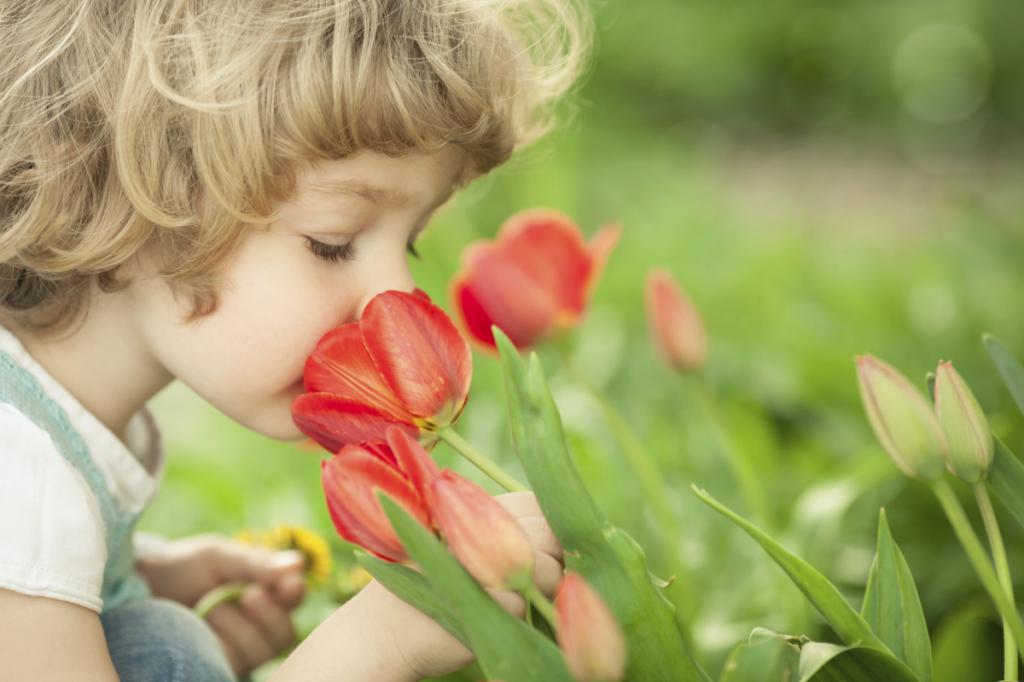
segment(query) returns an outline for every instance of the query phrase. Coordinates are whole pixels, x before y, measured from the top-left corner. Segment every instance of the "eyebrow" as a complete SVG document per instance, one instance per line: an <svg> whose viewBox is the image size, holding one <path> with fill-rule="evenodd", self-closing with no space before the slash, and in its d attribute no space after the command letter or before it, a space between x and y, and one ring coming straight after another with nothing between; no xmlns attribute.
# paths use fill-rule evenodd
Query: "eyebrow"
<svg viewBox="0 0 1024 682"><path fill-rule="evenodd" d="M307 188L313 195L332 196L340 194L346 194L356 196L376 204L397 207L404 207L409 203L410 199L406 193L396 190L379 187L356 179L344 179L340 180L323 180L310 183Z"/></svg>

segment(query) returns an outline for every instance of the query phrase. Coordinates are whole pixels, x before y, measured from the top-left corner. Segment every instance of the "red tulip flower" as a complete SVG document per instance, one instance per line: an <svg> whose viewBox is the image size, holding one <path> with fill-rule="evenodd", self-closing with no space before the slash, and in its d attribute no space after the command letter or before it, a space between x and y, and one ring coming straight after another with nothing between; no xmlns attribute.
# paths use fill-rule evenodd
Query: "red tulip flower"
<svg viewBox="0 0 1024 682"><path fill-rule="evenodd" d="M696 307L671 275L663 269L654 269L647 274L645 290L646 311L651 340L660 357L673 369L680 372L691 372L701 369L706 362L708 354L708 342L706 330L700 314Z"/></svg>
<svg viewBox="0 0 1024 682"><path fill-rule="evenodd" d="M573 677L581 682L613 682L623 679L627 656L625 638L620 625L609 608L594 589L578 573L567 571L561 581L555 593L555 608L557 616L557 638Z"/></svg>
<svg viewBox="0 0 1024 682"><path fill-rule="evenodd" d="M437 466L418 442L398 427L390 427L386 433L387 444L345 445L331 458L321 462L321 479L329 513L336 530L343 539L356 544L383 559L395 562L405 561L408 557L376 495L377 490L384 491L427 528L433 528L434 524L431 508L432 495L431 484L439 474Z"/></svg>
<svg viewBox="0 0 1024 682"><path fill-rule="evenodd" d="M492 497L485 489L449 470L444 470L432 483L434 519L449 548L470 574L486 587L520 589L532 579L533 549L523 530L513 516Z"/></svg>
<svg viewBox="0 0 1024 682"><path fill-rule="evenodd" d="M620 230L617 225L609 225L598 231L588 244L577 226L565 214L549 209L532 209L515 214L504 223L495 241L479 241L469 245L463 252L463 269L452 282L451 291L454 307L471 337L486 347L496 348L490 325L497 325L519 349L529 347L550 336L574 328L584 313L590 294L619 238Z"/></svg>
<svg viewBox="0 0 1024 682"><path fill-rule="evenodd" d="M418 289L413 294L397 291L386 291L373 298L367 305L360 319L329 331L320 340L305 364L303 381L306 393L295 398L292 405L293 421L301 431L332 452L336 452L344 445L383 441L388 426L397 425L411 435L419 437L451 424L458 418L466 403L472 374L471 353L467 342L443 310L433 304L425 293ZM422 436L427 444L434 442L429 436Z"/></svg>

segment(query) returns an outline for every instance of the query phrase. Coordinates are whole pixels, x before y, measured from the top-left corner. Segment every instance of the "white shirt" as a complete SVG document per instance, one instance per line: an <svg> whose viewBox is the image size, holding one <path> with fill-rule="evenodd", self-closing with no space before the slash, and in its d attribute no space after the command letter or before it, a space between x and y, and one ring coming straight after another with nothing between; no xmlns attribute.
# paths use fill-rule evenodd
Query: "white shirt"
<svg viewBox="0 0 1024 682"><path fill-rule="evenodd" d="M96 497L82 475L58 450L48 433L11 405L0 401L0 588L72 602L100 612L102 608L101 589L107 556L104 523ZM0 349L35 377L49 397L65 410L71 424L83 438L110 491L123 510L142 511L155 496L166 466L161 435L150 411L145 407L131 417L122 441L81 404L40 365L9 330L0 325Z"/></svg>

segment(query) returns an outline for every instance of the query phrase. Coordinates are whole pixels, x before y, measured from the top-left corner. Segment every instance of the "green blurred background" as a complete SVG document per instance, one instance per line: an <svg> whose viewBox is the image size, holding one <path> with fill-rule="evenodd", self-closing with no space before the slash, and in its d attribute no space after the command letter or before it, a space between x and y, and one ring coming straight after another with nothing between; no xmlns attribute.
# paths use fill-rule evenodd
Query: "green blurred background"
<svg viewBox="0 0 1024 682"><path fill-rule="evenodd" d="M651 566L660 576L675 574L700 596L694 632L701 663L716 678L728 651L758 626L827 640L832 634L754 542L702 505L688 489L695 481L741 512L750 511L685 382L664 371L651 351L643 318L642 279L652 265L670 269L701 308L712 339L708 378L733 442L753 459L774 535L837 582L858 606L873 552L879 506L885 505L893 532L917 579L936 650L938 681L997 679L1001 650L998 623L929 491L903 478L878 447L859 404L853 361L855 353L874 353L920 381L942 359L952 359L990 415L993 428L1014 450L1024 450L1024 422L986 357L979 337L990 331L1024 357L1020 125L1024 116L1024 4L1002 0L767 0L646 0L634 3L594 2L597 40L593 65L556 133L471 187L443 211L419 244L424 259L411 263L418 282L443 307L464 244L493 234L508 215L522 208L547 205L569 212L587 233L614 219L625 229L574 344L576 355L657 457L683 527L683 567L652 551ZM169 453L166 483L140 527L173 537L212 531L228 534L286 523L312 527L330 539L342 566L350 552L333 534L319 486L319 452L268 441L223 417L178 383L153 400ZM588 395L547 351L542 354L581 470L610 519L644 540L657 531L635 480ZM514 470L496 359L477 353L471 398L459 430ZM310 630L337 606L314 594L296 615L300 631ZM1003 516L1012 565L1023 566L1019 527ZM484 482L441 445L438 460ZM480 680L472 669L450 679Z"/></svg>

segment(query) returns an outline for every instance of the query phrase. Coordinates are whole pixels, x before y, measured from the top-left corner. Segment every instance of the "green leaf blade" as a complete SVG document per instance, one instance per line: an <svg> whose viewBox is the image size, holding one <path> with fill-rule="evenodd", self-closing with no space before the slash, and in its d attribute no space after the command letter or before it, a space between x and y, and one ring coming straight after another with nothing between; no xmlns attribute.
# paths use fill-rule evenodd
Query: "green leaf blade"
<svg viewBox="0 0 1024 682"><path fill-rule="evenodd" d="M591 554L606 551L600 534L606 519L589 494L569 454L564 438L560 416L538 374L540 370L536 360L532 360L528 371L514 345L500 329L493 327L494 337L500 353L513 441L517 455L547 519L566 550L570 552L581 551Z"/></svg>
<svg viewBox="0 0 1024 682"><path fill-rule="evenodd" d="M991 334L983 334L983 342L991 360L996 367L1021 412L1024 413L1024 368L1014 355L1006 348L1004 344Z"/></svg>
<svg viewBox="0 0 1024 682"><path fill-rule="evenodd" d="M880 512L876 553L869 575L861 615L875 633L889 648L892 652L912 669L921 682L932 682L932 661L931 646L926 622L917 589L908 565L892 536L883 508Z"/></svg>
<svg viewBox="0 0 1024 682"><path fill-rule="evenodd" d="M994 437L995 448L993 461L987 481L988 486L1019 524L1024 528L1024 466L1016 456L998 437Z"/></svg>
<svg viewBox="0 0 1024 682"><path fill-rule="evenodd" d="M789 576L793 583L798 587L847 645L863 645L876 648L891 654L887 647L874 633L865 621L849 604L840 592L825 576L801 559L786 550L777 542L748 521L721 503L704 490L693 484L692 488L700 499L748 533Z"/></svg>
<svg viewBox="0 0 1024 682"><path fill-rule="evenodd" d="M621 624L626 635L629 655L627 677L632 682L705 682L710 680L690 654L677 624L674 607L652 583L643 551L636 542L611 525L590 495L568 450L559 412L547 386L539 359L533 354L528 368L506 336L495 327L494 334L501 356L510 421L515 449L544 514L564 550L566 567L577 571L601 594Z"/></svg>
<svg viewBox="0 0 1024 682"><path fill-rule="evenodd" d="M799 669L800 673L799 682L916 682L919 680L908 667L891 654L873 647L856 646L844 647L827 643L811 642L804 645L801 650Z"/></svg>
<svg viewBox="0 0 1024 682"><path fill-rule="evenodd" d="M793 643L786 637L761 628L755 628L746 642L735 647L724 664L719 682L749 682L753 680L797 680L800 653L799 646Z"/></svg>
<svg viewBox="0 0 1024 682"><path fill-rule="evenodd" d="M489 678L513 682L573 682L559 649L548 639L502 608L465 570L438 540L396 502L382 492L377 492L382 506L409 555L420 565L429 583L460 623L479 664Z"/></svg>
<svg viewBox="0 0 1024 682"><path fill-rule="evenodd" d="M432 618L460 641L464 646L470 647L470 642L455 614L440 598L423 575L406 566L382 560L365 552L356 551L356 561L387 589L400 598Z"/></svg>

